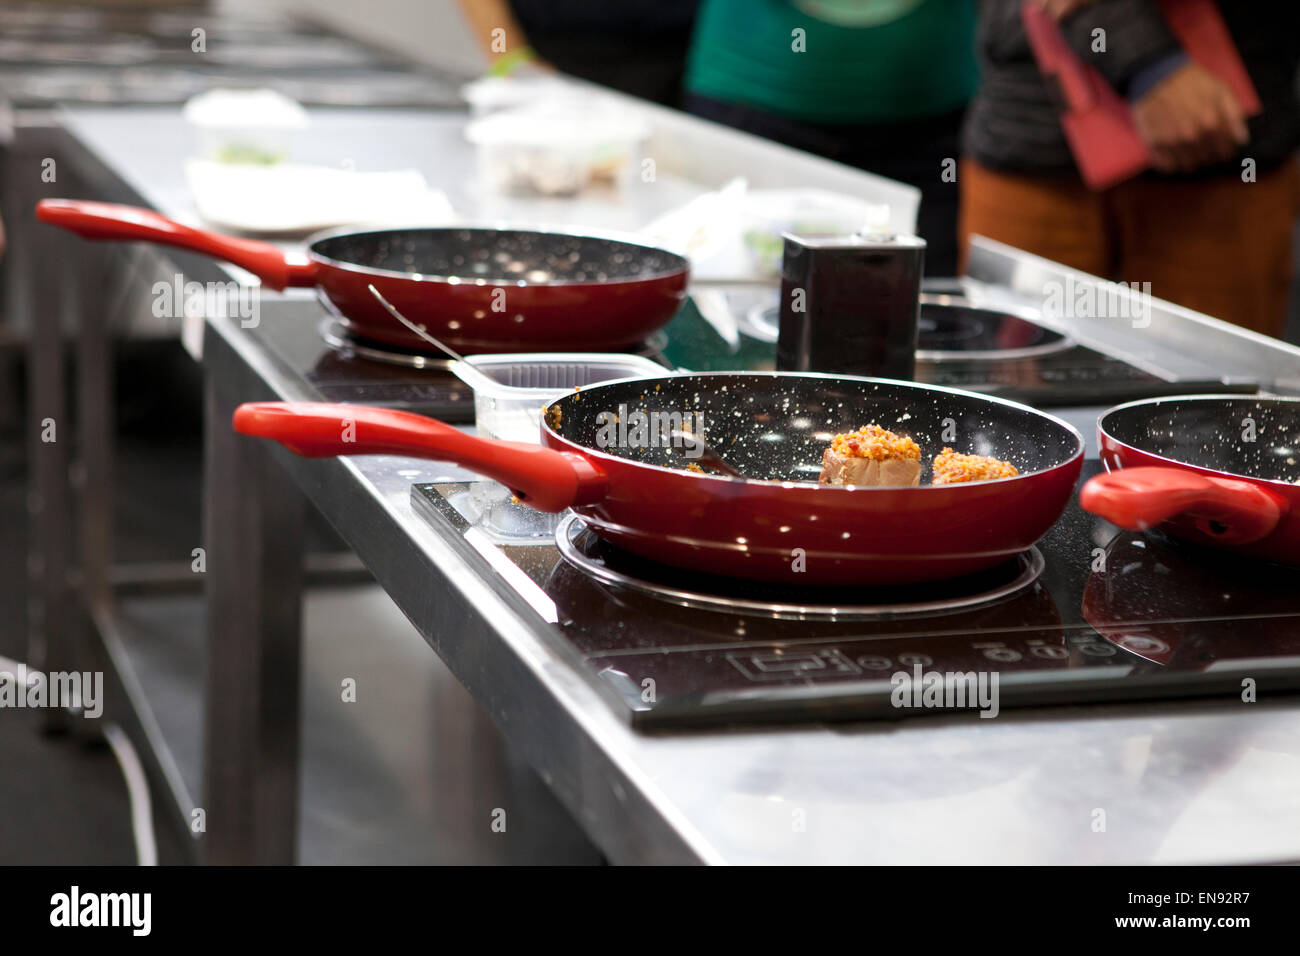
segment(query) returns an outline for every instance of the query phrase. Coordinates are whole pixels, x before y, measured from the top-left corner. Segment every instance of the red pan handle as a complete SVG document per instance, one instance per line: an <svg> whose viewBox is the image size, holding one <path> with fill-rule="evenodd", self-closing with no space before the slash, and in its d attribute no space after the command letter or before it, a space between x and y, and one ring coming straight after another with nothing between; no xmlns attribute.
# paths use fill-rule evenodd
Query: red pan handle
<svg viewBox="0 0 1300 956"><path fill-rule="evenodd" d="M1190 471L1171 467L1143 466L1121 469L1091 478L1080 491L1080 506L1121 527L1136 530L1148 528L1170 519L1185 516L1196 519L1198 527L1209 537L1228 545L1245 545L1261 540L1274 530L1288 510L1288 504L1282 496L1258 484L1245 480L1204 476Z"/></svg>
<svg viewBox="0 0 1300 956"><path fill-rule="evenodd" d="M604 497L607 478L595 463L577 453L557 451L532 444L490 440L472 436L437 420L404 411L350 404L261 402L240 404L233 415L233 429L243 434L274 439L299 456L311 458L373 454L396 454L454 463L498 481L511 488L520 499L540 511L559 512L573 505L594 503Z"/></svg>
<svg viewBox="0 0 1300 956"><path fill-rule="evenodd" d="M131 240L146 241L199 252L236 265L258 276L266 286L278 290L291 286L310 286L315 284L314 271L309 263L289 262L281 248L267 242L226 236L197 229L175 222L148 209L107 203L61 199L43 199L36 204L36 217L40 221L69 230L87 239Z"/></svg>

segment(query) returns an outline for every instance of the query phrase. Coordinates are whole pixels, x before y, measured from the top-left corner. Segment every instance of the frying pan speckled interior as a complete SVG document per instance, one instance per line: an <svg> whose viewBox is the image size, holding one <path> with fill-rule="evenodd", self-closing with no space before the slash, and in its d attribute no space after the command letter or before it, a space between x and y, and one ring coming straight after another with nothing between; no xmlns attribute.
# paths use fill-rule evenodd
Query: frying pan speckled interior
<svg viewBox="0 0 1300 956"><path fill-rule="evenodd" d="M571 443L636 462L680 469L685 459L664 444L599 448L599 432L609 424L601 412L658 413L662 422L670 413L699 417L707 442L748 478L772 481L817 482L823 454L833 435L873 423L912 438L922 448L922 485L930 483L930 460L946 446L962 452L1009 460L1023 474L1061 466L1078 452L1077 434L1056 419L1019 405L969 393L900 382L815 375L756 373L711 373L607 384L578 391L554 403L561 412L555 434Z"/></svg>
<svg viewBox="0 0 1300 956"><path fill-rule="evenodd" d="M549 284L628 281L661 278L681 271L683 258L664 250L601 237L511 229L451 228L395 229L330 234L311 242L310 253L337 264L404 275L416 274L426 279L451 279L470 283L480 280L496 284L524 282Z"/></svg>
<svg viewBox="0 0 1300 956"><path fill-rule="evenodd" d="M1099 420L1099 428L1114 439L1147 454L1218 473L1286 483L1300 482L1300 399L1267 399L1229 395L1179 397L1130 403L1111 409Z"/></svg>

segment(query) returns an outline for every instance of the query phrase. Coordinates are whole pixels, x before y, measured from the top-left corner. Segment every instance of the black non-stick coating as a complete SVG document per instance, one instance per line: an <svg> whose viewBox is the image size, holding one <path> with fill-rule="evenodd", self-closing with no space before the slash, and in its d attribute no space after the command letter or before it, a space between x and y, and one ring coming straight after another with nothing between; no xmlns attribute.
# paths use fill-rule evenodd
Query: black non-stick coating
<svg viewBox="0 0 1300 956"><path fill-rule="evenodd" d="M1213 396L1201 398L1174 398L1123 406L1106 413L1099 422L1101 428L1114 438L1141 451L1204 468L1250 477L1287 482L1300 481L1300 400Z"/></svg>
<svg viewBox="0 0 1300 956"><path fill-rule="evenodd" d="M974 395L897 382L812 375L718 373L674 376L590 387L559 400L547 420L562 438L624 458L681 469L688 460L661 442L652 447L620 445L599 447L600 413L657 412L662 422L666 413L702 413L703 433L711 446L749 479L817 482L823 454L833 435L873 423L912 438L922 448L923 484L930 481L930 461L947 446L964 453L987 455L1012 462L1022 474L1064 464L1082 448L1077 434L1059 422L1030 410Z"/></svg>
<svg viewBox="0 0 1300 956"><path fill-rule="evenodd" d="M313 253L344 264L431 277L455 277L499 283L524 281L530 284L553 284L653 278L682 271L688 265L682 257L661 249L611 239L544 232L474 228L386 230L343 234L322 238L311 245Z"/></svg>

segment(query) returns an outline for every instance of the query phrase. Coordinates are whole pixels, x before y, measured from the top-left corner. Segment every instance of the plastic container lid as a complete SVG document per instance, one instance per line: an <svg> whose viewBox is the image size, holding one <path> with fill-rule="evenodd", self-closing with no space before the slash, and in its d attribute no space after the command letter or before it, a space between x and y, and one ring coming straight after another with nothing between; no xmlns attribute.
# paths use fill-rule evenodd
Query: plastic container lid
<svg viewBox="0 0 1300 956"><path fill-rule="evenodd" d="M233 89L214 89L194 97L187 102L183 110L183 117L194 126L204 128L275 129L301 129L309 126L309 118L306 111L299 103L272 89L237 90Z"/></svg>
<svg viewBox="0 0 1300 956"><path fill-rule="evenodd" d="M471 144L487 146L516 146L532 148L551 148L567 152L577 149L587 149L614 142L635 144L649 136L649 128L646 123L597 106L581 109L569 104L538 105L501 110L467 124L465 135Z"/></svg>

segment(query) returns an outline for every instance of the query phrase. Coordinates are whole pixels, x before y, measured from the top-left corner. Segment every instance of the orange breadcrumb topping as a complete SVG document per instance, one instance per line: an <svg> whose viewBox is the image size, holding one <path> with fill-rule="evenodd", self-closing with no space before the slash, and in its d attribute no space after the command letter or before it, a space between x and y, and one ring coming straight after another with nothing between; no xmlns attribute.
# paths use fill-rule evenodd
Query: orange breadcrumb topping
<svg viewBox="0 0 1300 956"><path fill-rule="evenodd" d="M921 456L920 447L910 438L894 433L874 424L869 424L856 431L834 435L829 451L843 458L862 458L879 461L890 459L904 459L919 460Z"/></svg>
<svg viewBox="0 0 1300 956"><path fill-rule="evenodd" d="M1018 470L1010 463L990 457L957 453L953 449L945 447L933 460L933 484L942 484L994 480L1018 475Z"/></svg>

